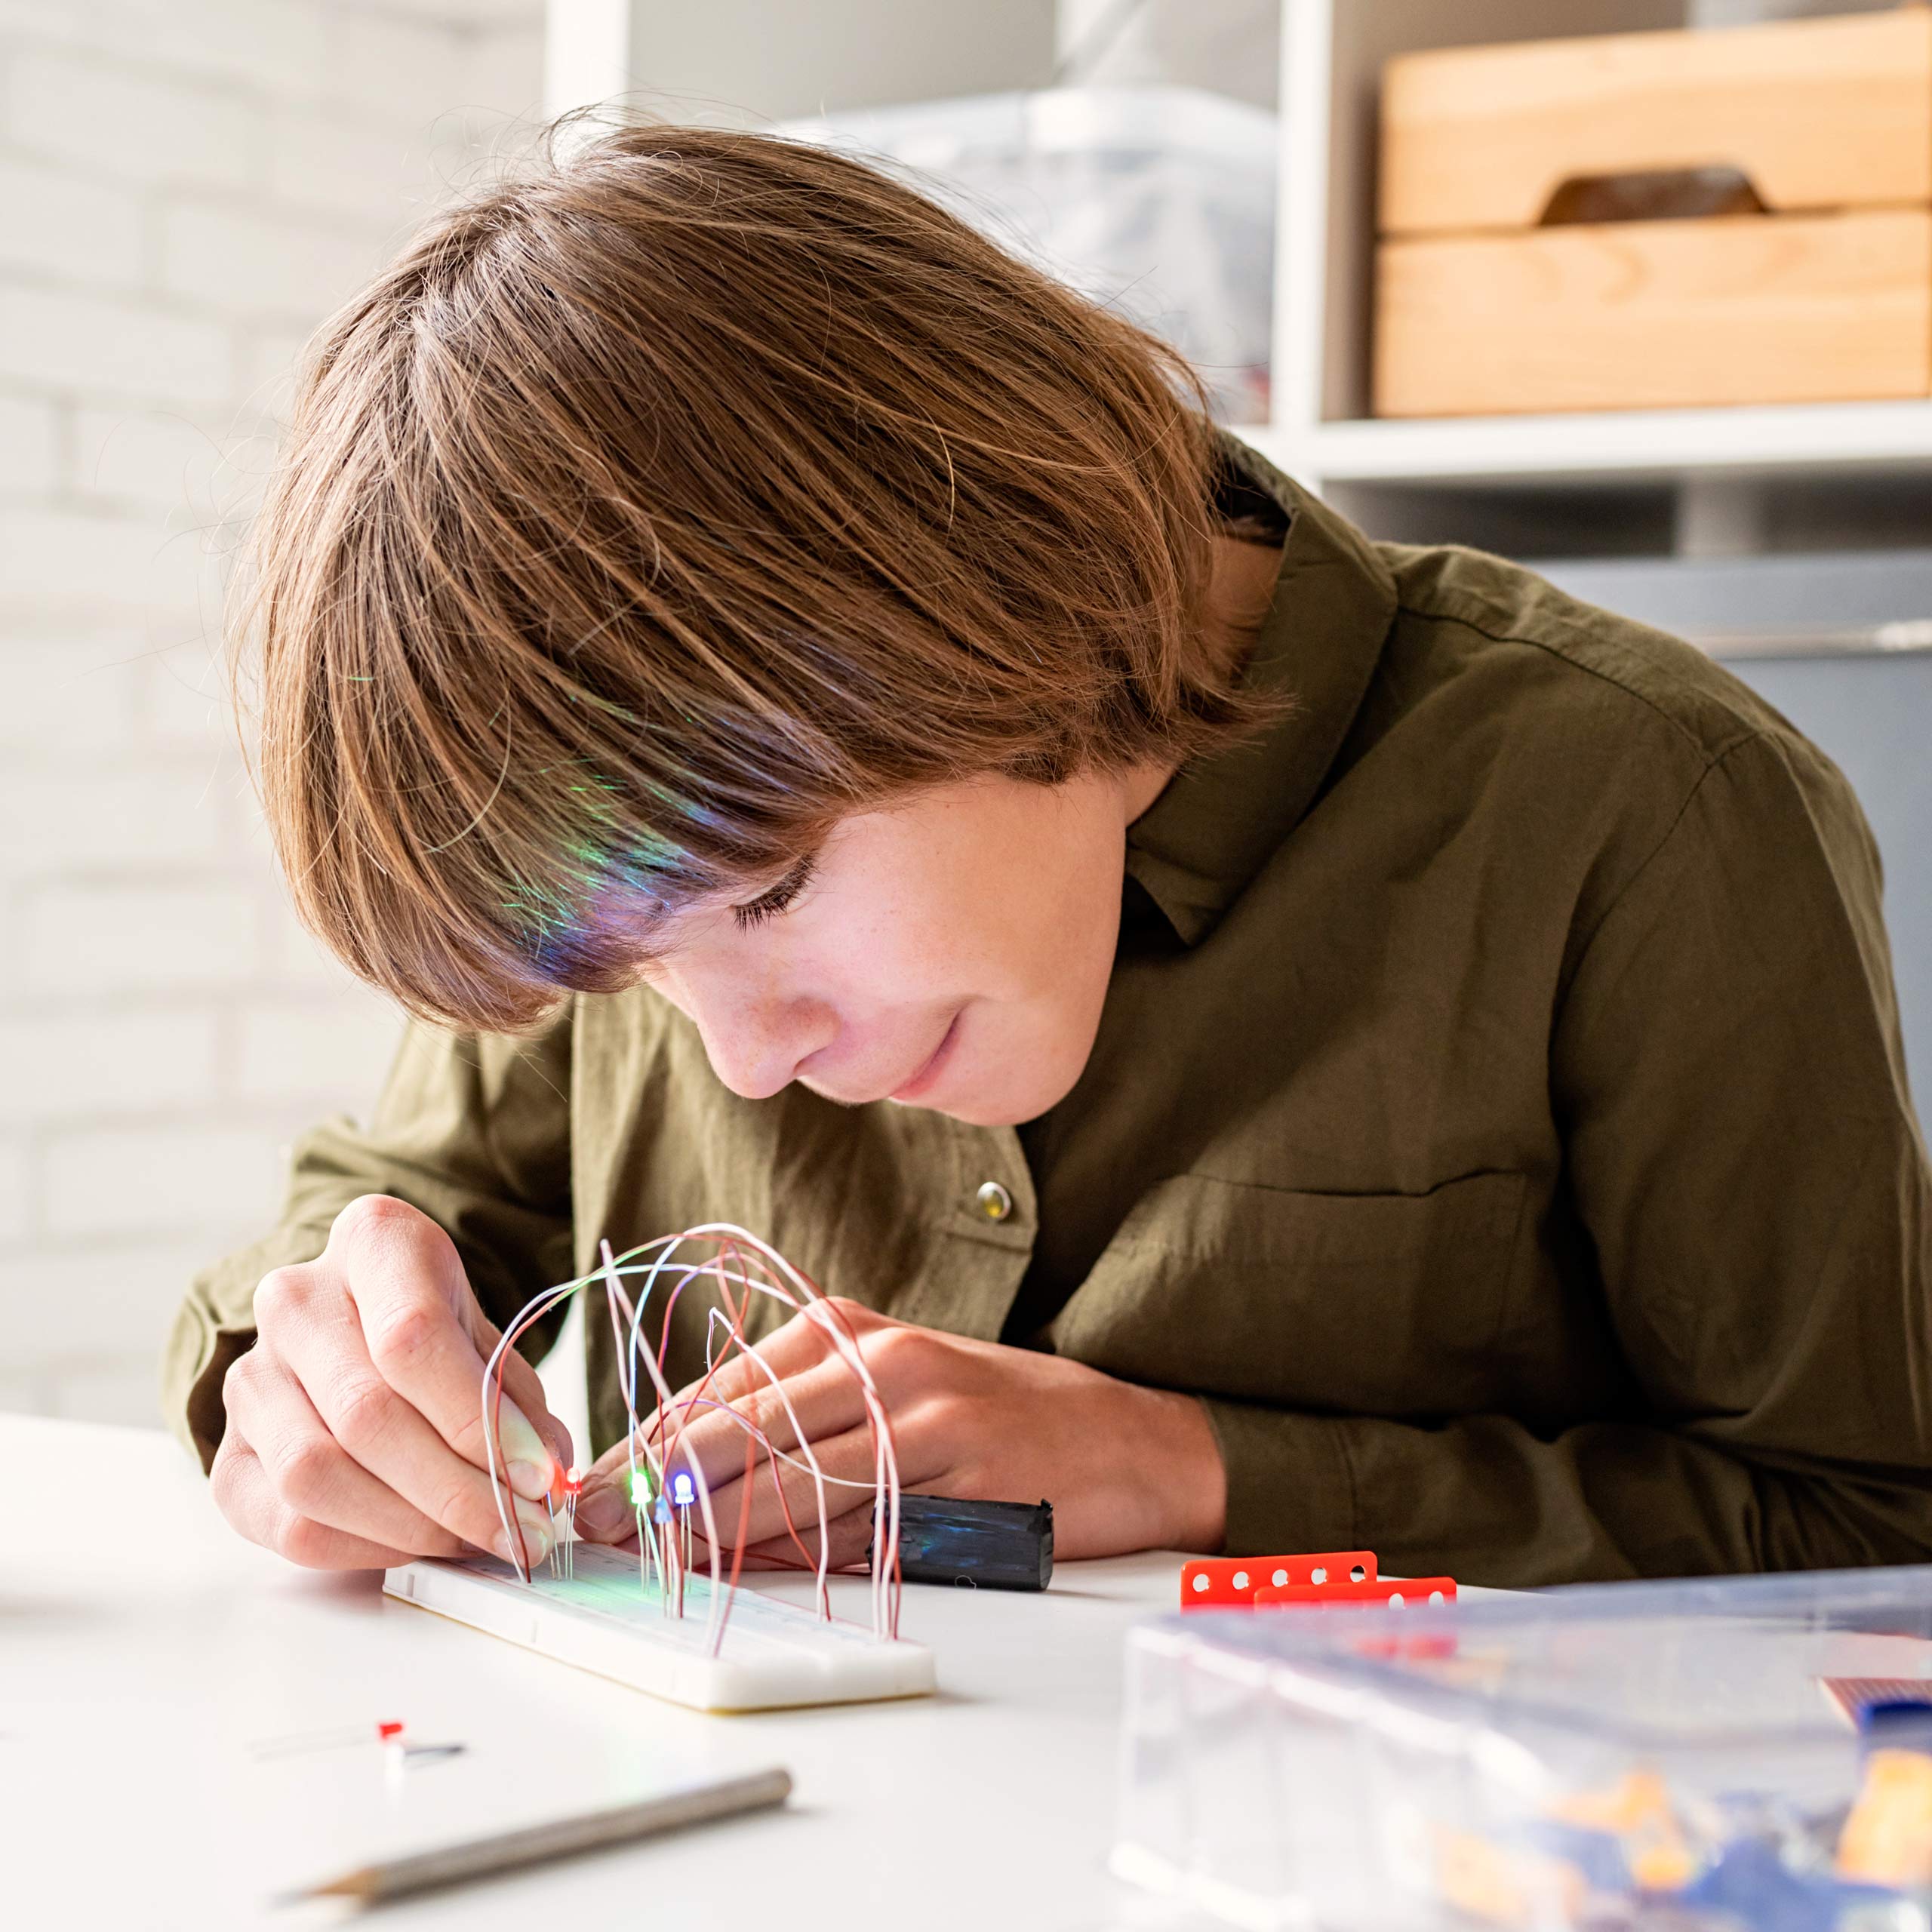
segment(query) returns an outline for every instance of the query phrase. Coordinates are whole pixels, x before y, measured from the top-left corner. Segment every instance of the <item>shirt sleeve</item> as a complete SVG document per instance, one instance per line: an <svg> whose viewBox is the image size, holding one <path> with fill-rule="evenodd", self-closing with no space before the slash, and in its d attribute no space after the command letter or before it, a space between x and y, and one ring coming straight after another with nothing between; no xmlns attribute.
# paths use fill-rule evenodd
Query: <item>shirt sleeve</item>
<svg viewBox="0 0 1932 1932"><path fill-rule="evenodd" d="M1526 1586L1576 1580L1922 1561L1932 1555L1932 1180L1907 1089L1872 840L1847 786L1828 761L1794 734L1769 730L1737 744L1706 768L1669 833L1588 934L1556 1012L1550 1071L1571 1197L1592 1245L1610 1321L1641 1395L1641 1411L1541 1437L1509 1417L1466 1416L1431 1428L1371 1419L1284 1415L1236 1403L1208 1404L1229 1468L1229 1551L1372 1546L1392 1574L1447 1571L1473 1583Z"/></svg>
<svg viewBox="0 0 1932 1932"><path fill-rule="evenodd" d="M314 1129L295 1144L281 1219L272 1232L197 1276L178 1312L163 1358L163 1412L206 1467L211 1463L225 1427L221 1388L228 1367L254 1343L254 1291L262 1277L277 1267L311 1260L324 1250L333 1218L349 1201L369 1192L395 1196L421 1209L452 1235L481 1306L500 1327L540 1287L571 1274L570 1084L571 1010L568 1005L540 1032L524 1038L451 1033L417 1023L407 1032L367 1131L342 1118ZM537 1337L536 1353L554 1337Z"/></svg>

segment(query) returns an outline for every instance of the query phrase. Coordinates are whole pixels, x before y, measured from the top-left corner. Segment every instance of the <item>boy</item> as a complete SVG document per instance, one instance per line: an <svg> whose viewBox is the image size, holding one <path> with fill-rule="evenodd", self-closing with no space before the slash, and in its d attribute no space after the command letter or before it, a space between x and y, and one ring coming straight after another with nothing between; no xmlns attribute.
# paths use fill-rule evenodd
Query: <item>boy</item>
<svg viewBox="0 0 1932 1932"><path fill-rule="evenodd" d="M263 525L260 589L263 791L297 904L338 954L419 1017L368 1131L331 1124L302 1143L282 1226L195 1284L170 1355L171 1395L237 1528L305 1563L360 1566L497 1541L476 1421L481 1358L528 1297L626 1244L710 1219L748 1224L851 1306L915 1490L1053 1500L1062 1553L1375 1546L1390 1570L1492 1583L1924 1559L1932 1549L1932 1184L1905 1086L1871 839L1840 776L1779 717L1697 653L1469 552L1375 546L1190 408L1186 374L1149 338L1013 262L904 188L838 156L755 135L634 129L440 220L324 334ZM761 1343L831 1474L870 1466L850 1392L796 1324ZM506 1437L535 1552L562 1434L520 1362ZM580 1526L625 1534L610 1340L589 1327L598 1468ZM701 1417L688 1436L736 1525L743 1437ZM673 1383L701 1367L709 1303L688 1292L666 1343ZM758 1471L747 1540L755 1556L780 1532L771 1468ZM864 1521L832 1506L834 1560L860 1555Z"/></svg>

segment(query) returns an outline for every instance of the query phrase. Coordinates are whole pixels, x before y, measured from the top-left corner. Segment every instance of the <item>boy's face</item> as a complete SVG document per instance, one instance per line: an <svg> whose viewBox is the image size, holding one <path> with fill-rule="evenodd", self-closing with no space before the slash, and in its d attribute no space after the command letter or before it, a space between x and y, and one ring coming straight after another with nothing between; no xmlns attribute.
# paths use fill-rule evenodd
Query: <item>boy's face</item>
<svg viewBox="0 0 1932 1932"><path fill-rule="evenodd" d="M1166 771L1089 774L1053 787L992 777L934 789L838 825L790 903L758 918L723 904L681 915L647 980L697 1025L720 1080L748 1098L772 1095L794 1080L829 1100L851 1105L889 1098L981 1124L1016 1124L1044 1113L1071 1089L1091 1051L1114 957L1120 912L1126 825L1158 795Z"/></svg>

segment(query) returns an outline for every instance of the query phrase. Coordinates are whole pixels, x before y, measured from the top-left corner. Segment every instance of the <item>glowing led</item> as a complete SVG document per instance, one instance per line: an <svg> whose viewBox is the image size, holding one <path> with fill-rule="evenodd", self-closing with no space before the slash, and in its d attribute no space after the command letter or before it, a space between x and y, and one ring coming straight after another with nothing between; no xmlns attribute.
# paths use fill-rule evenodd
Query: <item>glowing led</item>
<svg viewBox="0 0 1932 1932"><path fill-rule="evenodd" d="M641 1463L628 1472L629 1492L634 1509L639 1510L648 1509L653 1494L649 1470Z"/></svg>
<svg viewBox="0 0 1932 1932"><path fill-rule="evenodd" d="M688 1507L695 1500L695 1491L692 1478L688 1472L680 1471L674 1476L672 1483L672 1494L674 1503L679 1507Z"/></svg>

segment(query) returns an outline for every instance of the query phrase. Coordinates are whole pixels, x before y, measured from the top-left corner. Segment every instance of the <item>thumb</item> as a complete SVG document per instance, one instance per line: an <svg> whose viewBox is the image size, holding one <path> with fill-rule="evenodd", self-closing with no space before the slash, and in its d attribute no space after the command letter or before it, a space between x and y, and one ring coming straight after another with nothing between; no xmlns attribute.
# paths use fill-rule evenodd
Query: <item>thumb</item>
<svg viewBox="0 0 1932 1932"><path fill-rule="evenodd" d="M574 1447L568 1426L550 1411L541 1379L534 1367L512 1346L503 1352L500 1368L504 1394L531 1426L553 1457L552 1493L575 1460ZM478 1350L487 1360L501 1336L478 1309L475 1316Z"/></svg>
<svg viewBox="0 0 1932 1932"><path fill-rule="evenodd" d="M631 1494L629 1480L631 1457L628 1443L621 1441L598 1460L586 1478L574 1520L580 1533L592 1540L610 1543L622 1541L636 1533L636 1508Z"/></svg>

